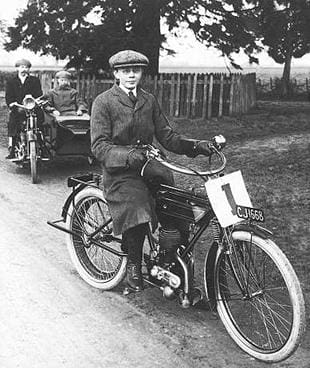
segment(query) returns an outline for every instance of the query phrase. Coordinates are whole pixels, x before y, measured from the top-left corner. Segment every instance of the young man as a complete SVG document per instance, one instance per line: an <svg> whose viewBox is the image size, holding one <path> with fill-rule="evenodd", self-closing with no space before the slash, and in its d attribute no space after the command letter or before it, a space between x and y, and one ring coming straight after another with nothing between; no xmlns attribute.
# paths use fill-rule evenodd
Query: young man
<svg viewBox="0 0 310 368"><path fill-rule="evenodd" d="M109 62L117 82L111 89L97 96L93 104L91 116L91 145L93 154L102 165L105 194L113 220L114 234L122 234L122 249L128 251L128 259L126 280L129 288L135 291L143 290L143 282L141 272L142 251L144 239L148 228L148 223L156 224L156 217L153 199L146 180L140 174L141 169L146 161L144 151L136 147L137 141L146 144L152 144L154 137L169 151L194 157L199 154L211 155L208 141L199 141L183 137L172 130L167 119L162 112L155 97L138 86L144 69L149 64L146 55L130 50L125 50L119 52L111 57ZM168 176L164 168L161 173L160 168L156 167L151 175L159 175L166 183L173 182L172 176Z"/></svg>
<svg viewBox="0 0 310 368"><path fill-rule="evenodd" d="M26 116L24 110L14 105L17 103L22 104L25 95L29 94L36 98L40 97L42 94L42 90L40 81L37 77L29 75L31 64L29 60L21 59L16 62L15 66L18 74L7 82L5 98L6 98L6 103L10 110L8 126L9 148L9 155L5 158L10 159L15 157L14 149L16 136L19 132L21 123L25 120ZM42 110L38 108L36 112L39 124L42 123L44 118Z"/></svg>
<svg viewBox="0 0 310 368"><path fill-rule="evenodd" d="M76 115L80 116L84 113L87 113L87 107L83 100L78 97L78 93L75 89L70 86L71 76L69 72L63 70L57 72L55 76L57 82L57 86L49 91L45 96L48 100L50 108L46 108L46 111L52 112L56 115Z"/></svg>

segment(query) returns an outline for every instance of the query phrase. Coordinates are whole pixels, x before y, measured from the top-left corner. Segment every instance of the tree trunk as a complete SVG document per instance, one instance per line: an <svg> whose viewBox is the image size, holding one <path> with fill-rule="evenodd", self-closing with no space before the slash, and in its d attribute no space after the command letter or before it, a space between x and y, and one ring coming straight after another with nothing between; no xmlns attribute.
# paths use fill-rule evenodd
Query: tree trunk
<svg viewBox="0 0 310 368"><path fill-rule="evenodd" d="M148 74L154 75L158 74L159 70L159 52L161 44L160 19L160 4L159 0L139 0L138 3L136 17L135 21L133 25L133 33L136 39L136 49L142 52L148 57L150 62L148 70L147 69Z"/></svg>
<svg viewBox="0 0 310 368"><path fill-rule="evenodd" d="M282 97L289 97L289 96L291 92L290 77L291 69L291 65L293 54L293 43L292 38L288 36L286 52L282 77L281 84L281 93Z"/></svg>

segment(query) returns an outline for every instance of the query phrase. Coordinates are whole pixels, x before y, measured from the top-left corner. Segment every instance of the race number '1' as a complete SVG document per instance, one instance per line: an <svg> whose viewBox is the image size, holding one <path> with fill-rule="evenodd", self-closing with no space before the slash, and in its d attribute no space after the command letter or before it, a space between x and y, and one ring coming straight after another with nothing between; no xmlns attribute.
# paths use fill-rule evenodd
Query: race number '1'
<svg viewBox="0 0 310 368"><path fill-rule="evenodd" d="M236 205L248 207L253 207L249 196L240 170L209 181L205 183L207 194L213 209L222 227L226 227L240 222L242 220L237 216Z"/></svg>
<svg viewBox="0 0 310 368"><path fill-rule="evenodd" d="M233 215L236 215L236 203L233 196L230 184L229 183L222 185L222 190L225 192L226 196L226 197L231 208L231 211Z"/></svg>

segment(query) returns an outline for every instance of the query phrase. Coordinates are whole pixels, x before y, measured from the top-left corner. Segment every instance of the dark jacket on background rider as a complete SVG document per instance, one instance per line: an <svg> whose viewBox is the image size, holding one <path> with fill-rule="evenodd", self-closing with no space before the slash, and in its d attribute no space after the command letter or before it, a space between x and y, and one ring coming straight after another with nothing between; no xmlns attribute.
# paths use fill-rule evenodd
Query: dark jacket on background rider
<svg viewBox="0 0 310 368"><path fill-rule="evenodd" d="M22 104L25 95L29 94L36 98L42 96L42 90L40 80L36 77L31 75L27 76L23 84L17 75L7 81L6 87L6 91L5 95L6 103L9 106L12 102L16 102ZM19 129L19 124L24 121L26 116L24 112L19 111L17 107L13 107L10 112L8 126L8 136L14 136L18 133ZM42 123L44 119L44 116L42 111L39 107L36 111L38 120L38 123Z"/></svg>
<svg viewBox="0 0 310 368"><path fill-rule="evenodd" d="M156 220L154 201L144 180L136 171L128 168L127 158L129 152L138 140L145 144L152 144L155 137L167 150L181 154L188 154L192 149L181 135L174 132L163 114L155 97L151 94L138 87L136 105L131 101L129 97L116 83L111 89L100 94L93 103L91 117L91 146L93 154L102 165L103 171L103 182L106 196L113 220L114 234L119 234L139 224L150 222L155 226Z"/></svg>

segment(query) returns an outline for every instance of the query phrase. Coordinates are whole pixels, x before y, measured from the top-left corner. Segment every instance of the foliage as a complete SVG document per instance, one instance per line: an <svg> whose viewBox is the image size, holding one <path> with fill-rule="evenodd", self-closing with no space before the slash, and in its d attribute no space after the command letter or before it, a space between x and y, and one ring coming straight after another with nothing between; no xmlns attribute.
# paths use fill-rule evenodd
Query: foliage
<svg viewBox="0 0 310 368"><path fill-rule="evenodd" d="M197 38L207 46L212 45L216 47L233 62L232 53L244 49L251 61L257 61L253 56L253 52L258 49L251 26L251 20L250 13L242 7L242 1L236 1L172 0L74 0L70 1L60 0L30 0L26 9L21 12L17 19L14 27L10 27L8 33L10 41L6 43L6 50L13 50L22 45L30 50L44 54L50 54L60 59L70 58L70 66L85 66L95 70L100 68L107 69L108 65L108 58L114 53L125 48L130 48L143 52L150 58L151 64L150 74L158 73L159 50L165 38L160 29L160 20L165 19L171 33L183 22L193 31ZM96 16L96 22L89 15Z"/></svg>
<svg viewBox="0 0 310 368"><path fill-rule="evenodd" d="M286 96L289 92L289 85L291 62L293 57L299 58L310 52L310 0L297 0L293 1L287 0L248 0L247 2L254 6L253 11L259 24L257 37L261 38L263 45L267 47L268 53L277 63L284 64L282 83L282 94Z"/></svg>
<svg viewBox="0 0 310 368"><path fill-rule="evenodd" d="M309 0L297 0L293 1L285 0L276 0L270 1L262 0L250 1L255 4L260 23L260 33L264 45L268 47L268 54L278 63L283 64L286 60L288 53L291 53L294 58L299 58L310 52L310 30L309 26L310 20L310 4Z"/></svg>
<svg viewBox="0 0 310 368"><path fill-rule="evenodd" d="M5 41L6 26L6 22L4 20L0 19L0 45L2 45Z"/></svg>

